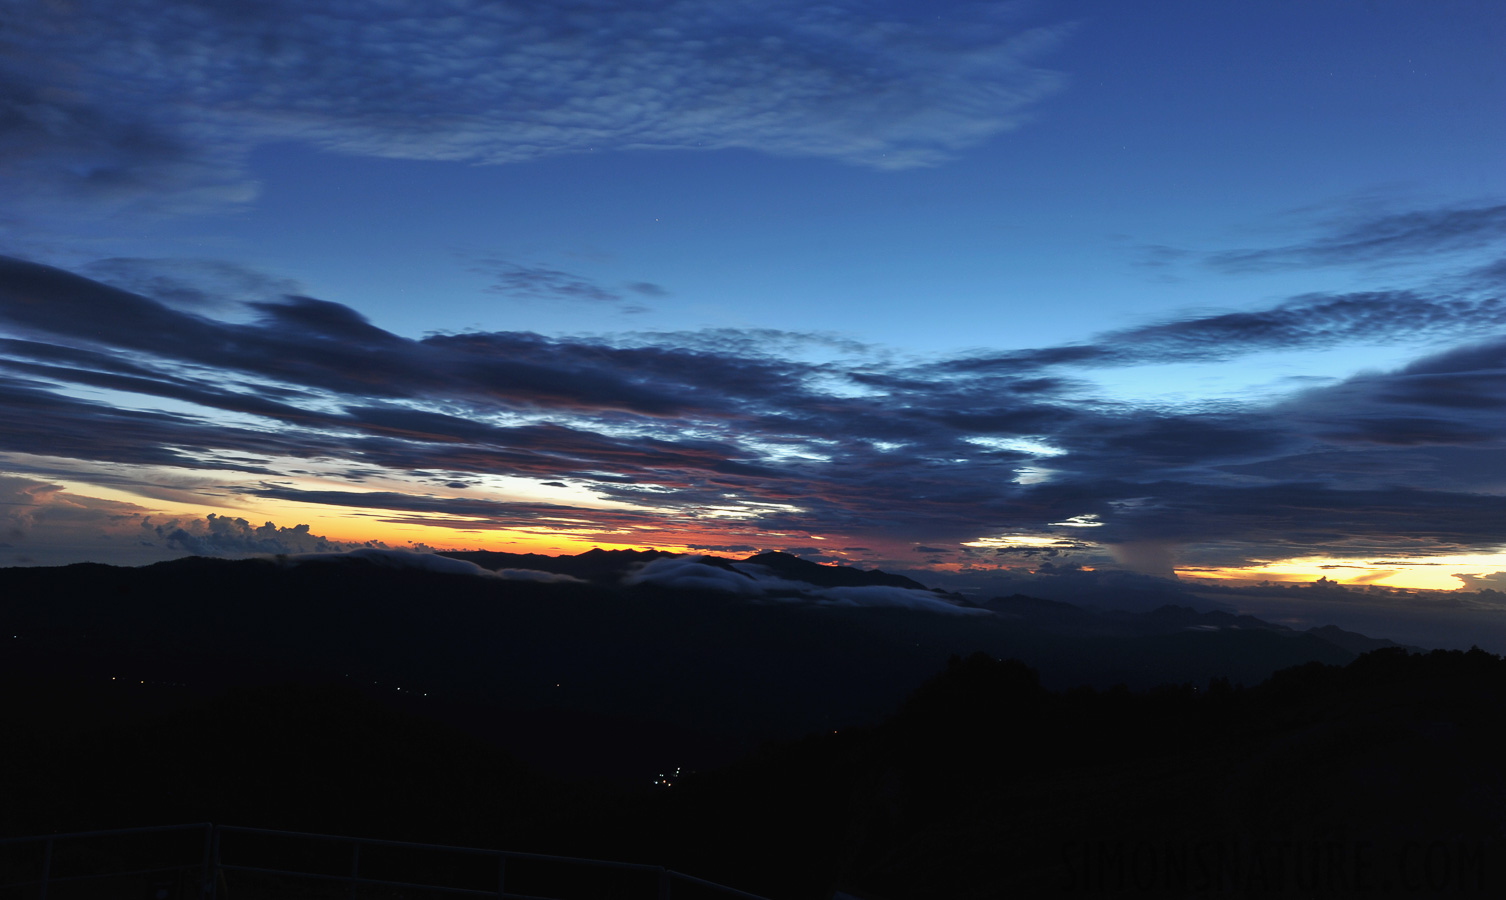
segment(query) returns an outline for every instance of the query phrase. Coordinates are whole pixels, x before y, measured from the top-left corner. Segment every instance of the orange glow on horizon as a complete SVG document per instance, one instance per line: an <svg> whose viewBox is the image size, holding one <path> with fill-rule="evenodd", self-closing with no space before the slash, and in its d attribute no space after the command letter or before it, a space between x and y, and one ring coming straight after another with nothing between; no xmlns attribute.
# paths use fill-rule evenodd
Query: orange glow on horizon
<svg viewBox="0 0 1506 900"><path fill-rule="evenodd" d="M213 515L246 521L253 529L269 522L283 530L305 525L310 535L348 546L377 542L394 549L479 550L555 556L580 554L592 549L633 550L652 548L674 553L701 553L741 557L757 552L822 546L822 561L867 568L931 570L939 575L984 570L992 566L952 555L944 561L910 541L891 537L758 531L754 525L663 512L657 521L640 507L558 505L559 515L527 521L522 527L498 528L485 519L252 497L230 485L199 486L148 496L115 486L61 478L50 482L62 491L40 492L41 501L111 516L123 534L146 527L160 530L176 521L187 524ZM1251 586L1264 582L1299 584L1325 579L1350 588L1374 585L1390 588L1443 591L1468 590L1469 576L1483 577L1506 571L1506 551L1392 559L1301 557L1263 561L1243 566L1177 566L1176 575L1190 583L1201 581ZM1050 548L1065 542L1059 536L1012 534L955 545L955 549L1012 546ZM511 495L499 490L490 496L505 503ZM632 519L619 515L625 509L635 510ZM331 485L310 481L309 489ZM864 546L840 549L848 543Z"/></svg>

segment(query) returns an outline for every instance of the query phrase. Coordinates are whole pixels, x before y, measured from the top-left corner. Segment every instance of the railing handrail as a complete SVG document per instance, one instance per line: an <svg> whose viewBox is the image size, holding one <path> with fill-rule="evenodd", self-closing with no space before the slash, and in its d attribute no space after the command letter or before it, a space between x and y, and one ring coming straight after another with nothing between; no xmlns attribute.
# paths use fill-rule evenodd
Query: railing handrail
<svg viewBox="0 0 1506 900"><path fill-rule="evenodd" d="M4 838L0 838L0 844L34 841L57 840L104 836L110 836L135 833L158 832L193 829L214 828L213 823L204 822L174 825L154 826L141 826L128 828L59 833Z"/></svg>
<svg viewBox="0 0 1506 900"><path fill-rule="evenodd" d="M752 900L767 900L767 898L714 882L674 870L665 870L667 875L707 887Z"/></svg>
<svg viewBox="0 0 1506 900"><path fill-rule="evenodd" d="M420 848L505 857L511 859L526 859L576 863L641 871L661 871L664 867L647 864L494 849L359 837L351 835L333 835L318 833L299 832L244 826L222 825L216 827L222 832L256 833L334 841L352 841L370 845Z"/></svg>
<svg viewBox="0 0 1506 900"><path fill-rule="evenodd" d="M304 839L347 842L360 845L414 848L490 856L503 860L525 860L565 863L640 872L652 872L660 875L661 891L667 886L666 879L679 879L750 900L767 900L761 896L660 866L638 863L472 847L293 831L246 826L225 825L204 822L172 825L147 826L0 838L0 845L42 841L46 849L43 876L39 879L0 884L0 888L42 884L44 894L48 882L124 876L203 867L207 889L212 893L218 873L226 870L260 872L343 881L355 884L376 884L433 889L451 893L473 893L516 900L549 900L501 891L487 891L405 883L357 876L278 870L243 865L225 864L219 859L219 836L227 832L261 834ZM75 839L190 830L205 829L205 850L202 862L167 867L71 876L51 876L51 848L56 842Z"/></svg>
<svg viewBox="0 0 1506 900"><path fill-rule="evenodd" d="M384 879L375 879L359 876L326 874L274 869L239 865L222 864L218 867L223 870L252 872L293 876L354 883L413 888L431 891L460 894L472 894L490 897L500 897L506 900L558 900L558 898L550 898L496 891L422 884Z"/></svg>

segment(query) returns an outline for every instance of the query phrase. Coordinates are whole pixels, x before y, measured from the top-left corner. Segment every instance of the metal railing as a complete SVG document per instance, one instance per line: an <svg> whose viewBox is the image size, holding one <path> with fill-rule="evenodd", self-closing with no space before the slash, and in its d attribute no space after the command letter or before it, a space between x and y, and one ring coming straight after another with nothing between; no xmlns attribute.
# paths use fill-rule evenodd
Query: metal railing
<svg viewBox="0 0 1506 900"><path fill-rule="evenodd" d="M125 883L149 886L151 877L157 875L158 897L168 900L230 900L226 873L274 879L258 888L244 881L237 885L237 895L287 896L287 879L346 888L349 898L356 900L362 887L381 888L383 898L438 894L494 897L503 900L570 900L564 894L528 892L539 882L582 883L580 875L564 875L560 869L606 870L636 876L636 885L612 884L611 895L672 900L678 883L703 896L707 894L761 900L766 898L660 866L523 852L198 823L0 839L0 900L8 900L28 888L36 888L29 896L42 900L85 882L115 882L114 897ZM409 860L407 867L387 861L385 877L377 877L362 868L362 847L428 853L428 861ZM189 835L175 842L181 846L129 847L129 839L196 831L202 832L194 859L184 852ZM227 835L245 845L262 839L262 848L242 846L231 863L222 858L222 839ZM348 868L340 862L340 871L331 871L337 858L313 846L349 844ZM521 891L508 889L519 868L533 868ZM41 851L31 867L19 859L29 849ZM269 839L293 842L279 851L265 842ZM480 887L478 861L484 862L489 875ZM456 880L457 871L471 886L437 883ZM29 868L40 873L12 880ZM414 874L428 873L428 880L410 880ZM130 862L124 868L111 868L124 858ZM303 863L264 864L279 859ZM454 865L455 858L471 861L469 865ZM65 871L59 871L59 857L65 857ZM67 891L73 897L98 894ZM156 859L139 858L154 852ZM449 879L434 877L442 871Z"/></svg>

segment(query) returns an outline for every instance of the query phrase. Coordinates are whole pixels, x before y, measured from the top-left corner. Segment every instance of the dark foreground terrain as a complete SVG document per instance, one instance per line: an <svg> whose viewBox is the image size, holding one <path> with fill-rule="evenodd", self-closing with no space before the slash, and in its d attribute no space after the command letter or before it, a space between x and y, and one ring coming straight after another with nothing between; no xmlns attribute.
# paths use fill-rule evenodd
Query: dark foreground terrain
<svg viewBox="0 0 1506 900"><path fill-rule="evenodd" d="M0 697L0 835L203 821L657 863L774 898L946 898L1139 893L1167 896L1242 896L1498 894L1506 885L1506 662L1484 651L1415 653L1394 647L1357 655L1315 637L1245 625L1216 631L1205 617L1183 632L1093 618L1093 635L1012 616L733 601L722 593L495 580L338 563L306 566L190 561L165 567L0 571L8 639ZM1257 678L1228 679L1199 667L1271 665L1271 648L1318 648L1319 658ZM1076 659L1074 676L1112 671L1183 674L1139 690L1046 673L1049 664ZM1000 657L1011 639L1033 665ZM1164 651L1133 668L1135 649Z"/></svg>
<svg viewBox="0 0 1506 900"><path fill-rule="evenodd" d="M384 553L284 562L192 558L135 569L85 564L52 569L0 568L0 626L6 635L0 674L135 683L173 697L207 697L228 687L289 683L342 683L414 703L416 709L508 746L529 762L564 773L638 779L670 767L706 768L744 756L767 741L878 721L952 656L978 652L1026 661L1052 689L1197 683L1219 676L1252 686L1279 669L1312 661L1341 664L1387 642L1344 633L1296 632L1254 619L1169 606L1146 614L1107 613L1018 596L973 603L933 592L901 576L814 564L783 554L764 554L753 562L665 560L661 554L593 551L574 558L469 554L508 577L490 575L464 561ZM676 566L639 580L645 563ZM419 564L459 567L458 572L422 568Z"/></svg>

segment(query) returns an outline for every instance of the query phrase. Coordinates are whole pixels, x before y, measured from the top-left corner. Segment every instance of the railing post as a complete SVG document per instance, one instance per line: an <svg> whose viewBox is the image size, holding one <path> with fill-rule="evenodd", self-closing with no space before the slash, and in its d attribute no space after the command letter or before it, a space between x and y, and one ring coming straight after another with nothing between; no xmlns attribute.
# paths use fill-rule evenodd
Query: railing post
<svg viewBox="0 0 1506 900"><path fill-rule="evenodd" d="M221 865L221 828L217 825L211 825L212 836L212 850L211 854L212 868L209 895L210 900L216 900L219 881L224 877Z"/></svg>
<svg viewBox="0 0 1506 900"><path fill-rule="evenodd" d="M670 896L670 874L669 870L661 866L659 869L659 881L658 900L669 900Z"/></svg>
<svg viewBox="0 0 1506 900"><path fill-rule="evenodd" d="M212 885L212 869L211 865L214 829L213 825L209 824L206 828L201 869L201 875L200 894L201 900L207 900L211 897Z"/></svg>
<svg viewBox="0 0 1506 900"><path fill-rule="evenodd" d="M48 837L44 845L44 854L42 878L40 892L39 896L40 900L46 900L49 881L53 847L53 837Z"/></svg>
<svg viewBox="0 0 1506 900"><path fill-rule="evenodd" d="M505 880L507 856L504 852L498 855L498 872L497 889L498 897L501 898L505 895Z"/></svg>
<svg viewBox="0 0 1506 900"><path fill-rule="evenodd" d="M349 895L352 900L356 897L359 859L360 842L358 839L353 842L353 849Z"/></svg>

